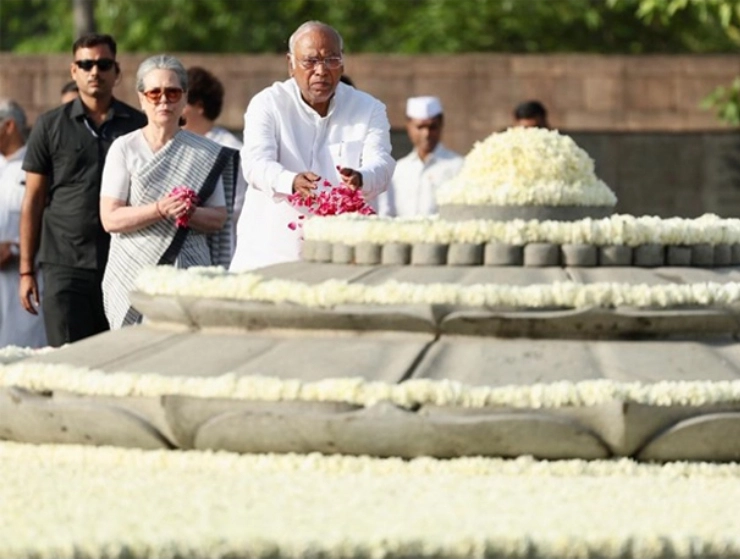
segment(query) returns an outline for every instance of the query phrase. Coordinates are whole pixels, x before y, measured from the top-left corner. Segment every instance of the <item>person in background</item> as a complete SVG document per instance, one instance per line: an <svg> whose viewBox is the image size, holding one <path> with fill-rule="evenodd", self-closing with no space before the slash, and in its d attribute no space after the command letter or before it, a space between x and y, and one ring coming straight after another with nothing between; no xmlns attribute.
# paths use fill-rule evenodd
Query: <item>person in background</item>
<svg viewBox="0 0 740 559"><path fill-rule="evenodd" d="M76 82L73 80L66 83L62 88L60 94L61 95L60 100L61 104L65 104L79 97L79 89Z"/></svg>
<svg viewBox="0 0 740 559"><path fill-rule="evenodd" d="M513 115L514 119L514 126L529 127L550 128L546 109L542 103L536 100L529 100L521 103L515 107Z"/></svg>
<svg viewBox="0 0 740 559"><path fill-rule="evenodd" d="M207 237L211 234L220 235L227 226L228 214L222 176L229 168L235 169L237 152L198 135L180 128L180 119L187 103L188 75L180 60L168 55L156 55L145 60L138 69L136 85L139 101L149 121L145 127L118 138L110 147L103 172L99 203L101 220L106 231L112 233L110 254L103 281L105 313L112 329L141 322L142 316L131 305L129 297L138 273L144 266L171 265L184 269L193 266L228 265L231 258L230 241L223 253L215 252Z"/></svg>
<svg viewBox="0 0 740 559"><path fill-rule="evenodd" d="M192 67L187 70L188 80L187 103L183 112L184 123L183 128L189 131L206 137L215 142L238 151L244 146L241 141L229 131L215 124L222 111L224 95L224 88L221 82L212 73L201 67ZM235 192L225 192L226 198L234 201L226 206L233 207L232 228L232 253L235 245L236 233L236 226L243 207L247 185L240 167L236 172L237 176L235 188ZM225 185L228 190L229 180Z"/></svg>
<svg viewBox="0 0 740 559"><path fill-rule="evenodd" d="M105 156L113 140L146 124L146 117L137 110L113 97L113 88L120 78L120 69L116 59L116 43L110 35L87 34L74 41L71 74L79 89L79 98L41 115L32 129L23 163L27 179L20 220L20 296L23 307L32 314L36 314L40 298L37 277L36 261L40 263L44 286L43 315L49 344L56 347L105 331L108 327L103 307L101 283L108 256L110 237L101 226L99 212L100 182Z"/></svg>
<svg viewBox="0 0 740 559"><path fill-rule="evenodd" d="M243 212L238 225L236 252L230 270L241 271L299 259L302 245L301 230L288 227L302 215L287 200L295 192L305 197L313 196L328 183L333 186L341 182L362 192L367 200L371 200L388 187L395 164L391 155L390 126L384 104L367 94L339 81L343 71L343 41L336 29L317 21L310 21L300 25L290 38L287 61L290 79L278 82L253 96L244 116L244 147L241 154L248 187Z"/></svg>
<svg viewBox="0 0 740 559"><path fill-rule="evenodd" d="M393 177L391 187L378 198L378 213L383 216L402 217L428 216L437 213L436 192L440 185L452 178L459 172L463 162L463 157L443 146L441 142L444 120L442 104L437 97L429 96L408 98L406 108L406 130L414 148L409 154L398 161Z"/></svg>
<svg viewBox="0 0 740 559"><path fill-rule="evenodd" d="M26 149L25 144L28 130L25 112L16 102L8 99L0 99L0 152L7 162L0 169L0 348L12 345L22 347L40 348L47 345L42 317L25 312L18 299L20 279L19 272L19 220L26 179L21 166Z"/></svg>

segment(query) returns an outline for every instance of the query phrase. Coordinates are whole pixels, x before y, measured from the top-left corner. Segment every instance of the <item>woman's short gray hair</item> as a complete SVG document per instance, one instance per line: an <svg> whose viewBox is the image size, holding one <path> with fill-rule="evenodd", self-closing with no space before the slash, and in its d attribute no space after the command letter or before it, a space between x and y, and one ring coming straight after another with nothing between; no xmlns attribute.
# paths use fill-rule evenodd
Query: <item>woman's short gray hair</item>
<svg viewBox="0 0 740 559"><path fill-rule="evenodd" d="M10 99L0 98L0 122L1 122L11 119L16 122L16 126L21 133L24 139L26 139L28 135L27 117L24 111L18 103Z"/></svg>
<svg viewBox="0 0 740 559"><path fill-rule="evenodd" d="M136 87L137 91L142 92L145 90L144 81L145 76L150 72L157 69L173 71L176 74L181 88L187 92L188 84L187 71L181 62L176 58L170 55L163 54L149 57L140 64L136 76Z"/></svg>

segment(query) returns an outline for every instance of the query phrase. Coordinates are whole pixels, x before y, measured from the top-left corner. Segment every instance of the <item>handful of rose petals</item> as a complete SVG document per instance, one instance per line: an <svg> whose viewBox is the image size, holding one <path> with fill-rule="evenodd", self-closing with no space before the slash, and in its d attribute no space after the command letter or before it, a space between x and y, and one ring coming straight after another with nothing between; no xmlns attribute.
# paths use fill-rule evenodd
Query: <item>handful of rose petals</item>
<svg viewBox="0 0 740 559"><path fill-rule="evenodd" d="M289 203L297 209L305 211L310 215L323 216L329 216L350 213L358 213L364 215L376 214L374 210L366 201L361 191L341 183L333 187L330 182L325 180L323 185L328 188L311 197L305 197L299 193L295 193L288 196ZM296 222L292 222L287 225L290 229L294 230L299 226ZM298 219L302 219L306 216L302 215Z"/></svg>
<svg viewBox="0 0 740 559"><path fill-rule="evenodd" d="M183 215L177 218L175 223L177 227L188 227L192 208L198 205L199 201L199 198L196 193L192 188L185 186L177 186L172 190L171 195L175 196L181 201L186 203L187 207L187 212Z"/></svg>

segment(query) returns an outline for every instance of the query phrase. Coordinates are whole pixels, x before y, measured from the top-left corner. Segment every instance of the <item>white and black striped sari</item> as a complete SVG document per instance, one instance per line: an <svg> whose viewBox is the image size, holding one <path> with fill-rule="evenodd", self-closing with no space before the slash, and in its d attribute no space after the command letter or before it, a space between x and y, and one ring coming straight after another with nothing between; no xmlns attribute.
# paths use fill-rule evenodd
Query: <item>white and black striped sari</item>
<svg viewBox="0 0 740 559"><path fill-rule="evenodd" d="M223 179L228 217L227 221L218 233L204 235L189 228L178 228L172 220L162 220L136 231L112 235L109 258L103 280L103 289L105 312L112 329L140 322L143 316L130 305L129 294L141 269L153 265L176 265L180 267L219 265L228 266L231 258L231 224L234 195L234 187L238 162L238 152L215 143L201 136L182 130L132 177L128 203L132 207L155 202L178 186L187 186L195 190L201 203L213 194L219 178Z"/></svg>

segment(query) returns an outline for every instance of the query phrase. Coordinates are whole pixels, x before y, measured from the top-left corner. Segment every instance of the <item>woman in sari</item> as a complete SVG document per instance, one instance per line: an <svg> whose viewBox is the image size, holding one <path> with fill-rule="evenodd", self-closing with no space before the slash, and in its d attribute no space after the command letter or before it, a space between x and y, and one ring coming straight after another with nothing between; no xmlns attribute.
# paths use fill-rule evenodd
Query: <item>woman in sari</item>
<svg viewBox="0 0 740 559"><path fill-rule="evenodd" d="M112 329L140 322L142 317L130 304L129 293L142 267L157 265L172 265L182 268L193 266L228 265L230 258L229 222L233 200L233 183L237 152L180 128L180 119L187 100L187 71L175 57L158 55L146 59L137 70L137 88L139 100L149 122L144 128L118 138L111 145L104 167L101 186L100 213L103 227L112 234L110 253L103 280L103 292L106 315Z"/></svg>

